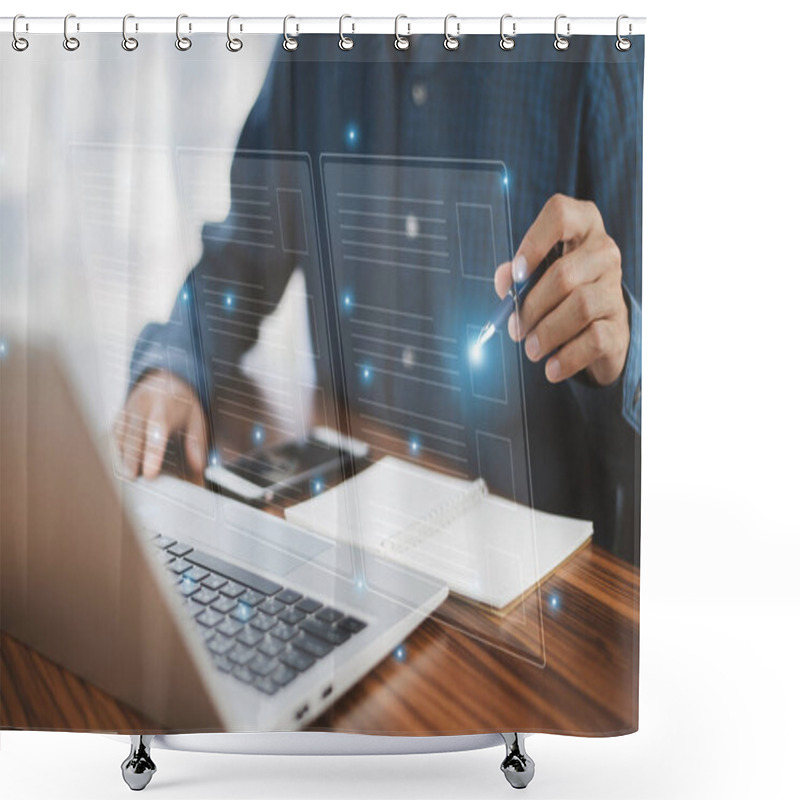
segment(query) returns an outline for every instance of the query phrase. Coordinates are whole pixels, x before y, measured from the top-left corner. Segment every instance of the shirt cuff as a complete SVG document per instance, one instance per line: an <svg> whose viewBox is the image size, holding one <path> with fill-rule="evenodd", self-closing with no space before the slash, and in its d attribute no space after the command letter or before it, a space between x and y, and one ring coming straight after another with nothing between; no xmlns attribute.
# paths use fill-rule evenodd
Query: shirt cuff
<svg viewBox="0 0 800 800"><path fill-rule="evenodd" d="M623 287L630 310L630 340L623 377L622 408L622 416L634 429L637 433L641 434L641 400L642 388L641 351L641 307L634 297Z"/></svg>

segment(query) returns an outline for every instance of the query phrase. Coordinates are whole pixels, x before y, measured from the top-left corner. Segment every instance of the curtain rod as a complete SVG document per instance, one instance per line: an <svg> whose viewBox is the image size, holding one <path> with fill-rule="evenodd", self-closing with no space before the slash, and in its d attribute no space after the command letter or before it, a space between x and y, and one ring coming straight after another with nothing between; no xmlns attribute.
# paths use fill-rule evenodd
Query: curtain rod
<svg viewBox="0 0 800 800"><path fill-rule="evenodd" d="M349 34L399 34L406 37L421 34L444 34L446 28L454 36L477 34L500 34L501 17L460 17L450 14L446 23L443 17L355 17L346 15L341 19L337 17L235 17L229 22L228 18L182 16L180 23L182 35L214 33L225 34L229 29L236 34L287 34L294 36L310 33ZM581 17L562 15L555 17L517 17L504 14L503 29L508 36L531 34L554 34L556 27L561 36L598 34L632 36L644 34L646 18L642 17ZM69 33L122 33L122 17L84 17L69 15ZM65 19L60 17L19 16L16 29L19 35L64 33ZM128 33L176 33L176 18L129 16L126 27ZM0 32L11 34L13 27L13 17L2 17L0 21Z"/></svg>

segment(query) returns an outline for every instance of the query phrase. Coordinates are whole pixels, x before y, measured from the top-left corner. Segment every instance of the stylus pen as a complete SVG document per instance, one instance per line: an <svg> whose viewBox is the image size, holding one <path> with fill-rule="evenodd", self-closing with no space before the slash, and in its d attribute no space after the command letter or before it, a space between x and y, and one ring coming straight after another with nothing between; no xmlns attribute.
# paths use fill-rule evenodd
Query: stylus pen
<svg viewBox="0 0 800 800"><path fill-rule="evenodd" d="M560 257L562 250L562 243L558 242L549 252L537 267L523 282L513 282L507 294L500 303L491 318L482 328L475 343L475 348L479 348L489 341L499 328L506 323L512 314L523 302L531 290L551 264Z"/></svg>

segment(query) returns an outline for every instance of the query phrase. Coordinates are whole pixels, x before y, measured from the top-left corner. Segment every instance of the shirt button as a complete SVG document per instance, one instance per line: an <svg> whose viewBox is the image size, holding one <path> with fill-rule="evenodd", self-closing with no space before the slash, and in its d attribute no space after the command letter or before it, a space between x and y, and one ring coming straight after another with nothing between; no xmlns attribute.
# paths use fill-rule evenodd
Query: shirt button
<svg viewBox="0 0 800 800"><path fill-rule="evenodd" d="M418 82L413 84L411 92L413 102L418 108L426 104L428 97L428 92L427 87L423 82Z"/></svg>

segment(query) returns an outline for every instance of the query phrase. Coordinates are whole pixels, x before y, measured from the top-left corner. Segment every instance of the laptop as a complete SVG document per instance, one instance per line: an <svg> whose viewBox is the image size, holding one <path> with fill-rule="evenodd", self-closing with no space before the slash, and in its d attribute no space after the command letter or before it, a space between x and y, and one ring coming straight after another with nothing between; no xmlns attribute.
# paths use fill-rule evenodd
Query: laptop
<svg viewBox="0 0 800 800"><path fill-rule="evenodd" d="M127 481L114 474L110 443L92 429L82 409L82 387L73 382L54 341L8 341L0 367L0 627L7 633L130 705L159 727L174 732L297 730L312 722L388 655L446 599L448 587L434 579L385 561L359 549L291 526L285 520L178 478Z"/></svg>

